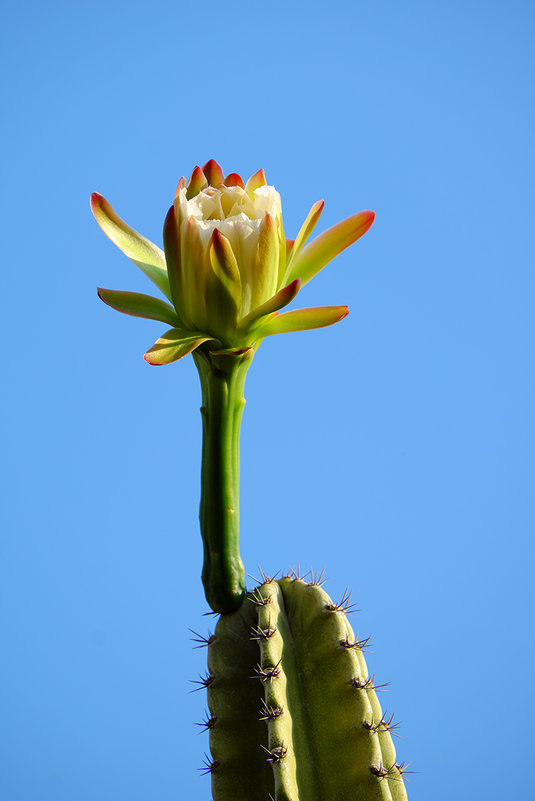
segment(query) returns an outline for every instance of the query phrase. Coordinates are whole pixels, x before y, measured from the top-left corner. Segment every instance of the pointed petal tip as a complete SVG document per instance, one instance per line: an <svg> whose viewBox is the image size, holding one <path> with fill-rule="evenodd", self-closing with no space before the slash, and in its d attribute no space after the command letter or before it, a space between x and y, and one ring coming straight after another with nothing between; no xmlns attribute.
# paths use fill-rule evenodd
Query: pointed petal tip
<svg viewBox="0 0 535 801"><path fill-rule="evenodd" d="M148 352L144 354L143 358L149 365L154 366L162 366L163 363L162 363L155 361L151 361L150 357Z"/></svg>
<svg viewBox="0 0 535 801"><path fill-rule="evenodd" d="M216 186L221 183L223 183L224 175L221 167L214 159L210 159L210 160L206 162L202 169L208 181L211 186Z"/></svg>
<svg viewBox="0 0 535 801"><path fill-rule="evenodd" d="M173 222L175 222L176 218L176 216L175 207L173 203L169 208L164 221L164 230Z"/></svg>
<svg viewBox="0 0 535 801"><path fill-rule="evenodd" d="M186 181L184 176L182 176L179 181L176 188L175 193L175 199L178 197L182 189L186 188Z"/></svg>
<svg viewBox="0 0 535 801"><path fill-rule="evenodd" d="M229 187L235 186L239 186L240 188L245 189L244 181L241 176L237 173L231 173L226 176L224 180L224 184Z"/></svg>
<svg viewBox="0 0 535 801"><path fill-rule="evenodd" d="M93 192L90 197L90 207L94 215L98 209L102 206L102 204L106 202L104 197L98 192Z"/></svg>

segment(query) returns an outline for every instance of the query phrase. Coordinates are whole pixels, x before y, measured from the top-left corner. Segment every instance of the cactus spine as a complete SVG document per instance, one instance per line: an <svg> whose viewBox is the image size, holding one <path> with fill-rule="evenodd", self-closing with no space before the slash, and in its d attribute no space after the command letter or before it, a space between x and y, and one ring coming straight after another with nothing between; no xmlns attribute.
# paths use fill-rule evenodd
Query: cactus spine
<svg viewBox="0 0 535 801"><path fill-rule="evenodd" d="M363 643L356 640L343 603L336 605L316 582L289 577L266 581L249 595L237 613L221 616L208 646L208 676L203 680L208 692L209 717L204 725L209 729L212 758L205 767L212 775L213 801L392 801L407 801L401 766L397 762L391 735L392 720L383 715L362 651Z"/></svg>

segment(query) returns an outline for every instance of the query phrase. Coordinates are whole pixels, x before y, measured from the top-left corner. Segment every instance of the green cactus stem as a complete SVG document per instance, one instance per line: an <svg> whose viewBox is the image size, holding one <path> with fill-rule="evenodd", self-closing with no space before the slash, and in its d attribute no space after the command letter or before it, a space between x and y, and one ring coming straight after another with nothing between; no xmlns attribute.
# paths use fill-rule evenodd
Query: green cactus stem
<svg viewBox="0 0 535 801"><path fill-rule="evenodd" d="M391 734L395 724L381 710L372 678L368 674L362 650L364 643L357 640L347 618L347 599L335 605L317 582L287 577L277 581L267 580L247 597L238 612L222 616L208 644L208 674L201 682L207 687L209 715L204 725L209 729L211 755L204 768L212 775L213 801L390 801L407 801L402 765L398 764Z"/></svg>
<svg viewBox="0 0 535 801"><path fill-rule="evenodd" d="M192 354L201 379L203 432L200 516L200 521L204 552L202 579L207 600L214 611L228 613L238 609L245 596L244 568L239 551L239 447L241 421L245 402L243 395L246 374L254 354L254 349L250 348L242 352L216 353L200 348Z"/></svg>

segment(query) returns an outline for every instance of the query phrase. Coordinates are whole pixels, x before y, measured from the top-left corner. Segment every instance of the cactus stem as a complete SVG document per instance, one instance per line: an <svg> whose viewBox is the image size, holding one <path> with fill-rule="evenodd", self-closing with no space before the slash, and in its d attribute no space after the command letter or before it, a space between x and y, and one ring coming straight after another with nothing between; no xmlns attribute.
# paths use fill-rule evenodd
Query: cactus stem
<svg viewBox="0 0 535 801"><path fill-rule="evenodd" d="M407 801L407 797L391 735L398 726L391 713L383 713L374 690L374 678L369 676L361 648L369 641L356 637L344 611L351 605L347 589L340 603L333 602L322 588L288 575L265 584L249 595L237 613L221 616L216 629L217 640L208 648L208 673L218 677L214 687L208 687L208 708L219 720L210 731L211 756L222 764L211 780L214 801L356 801ZM272 598L268 606L260 598ZM292 576L302 575L299 566ZM247 682L249 676L257 681Z"/></svg>

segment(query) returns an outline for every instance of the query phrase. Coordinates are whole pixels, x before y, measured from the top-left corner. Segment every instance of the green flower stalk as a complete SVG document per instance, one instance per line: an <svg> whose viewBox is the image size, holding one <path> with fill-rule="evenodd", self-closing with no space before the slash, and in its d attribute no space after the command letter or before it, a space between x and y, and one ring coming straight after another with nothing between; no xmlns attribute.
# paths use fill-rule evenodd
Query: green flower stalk
<svg viewBox="0 0 535 801"><path fill-rule="evenodd" d="M263 169L251 176L246 184L236 172L225 176L214 160L194 169L188 182L181 178L163 227L163 251L125 223L100 194L92 194L91 207L101 229L154 283L167 300L143 294L98 288L99 297L111 307L126 314L158 320L171 326L143 356L150 365L173 363L192 352L201 379L203 426L202 484L200 521L204 547L203 582L208 602L214 611L230 612L240 607L245 595L244 571L239 552L239 439L245 377L257 347L268 336L323 327L342 320L348 313L347 306L327 306L280 312L294 299L301 287L316 275L326 264L365 233L373 223L374 213L365 210L340 222L309 242L324 205L322 200L313 205L295 240L285 238L279 192L267 184Z"/></svg>

